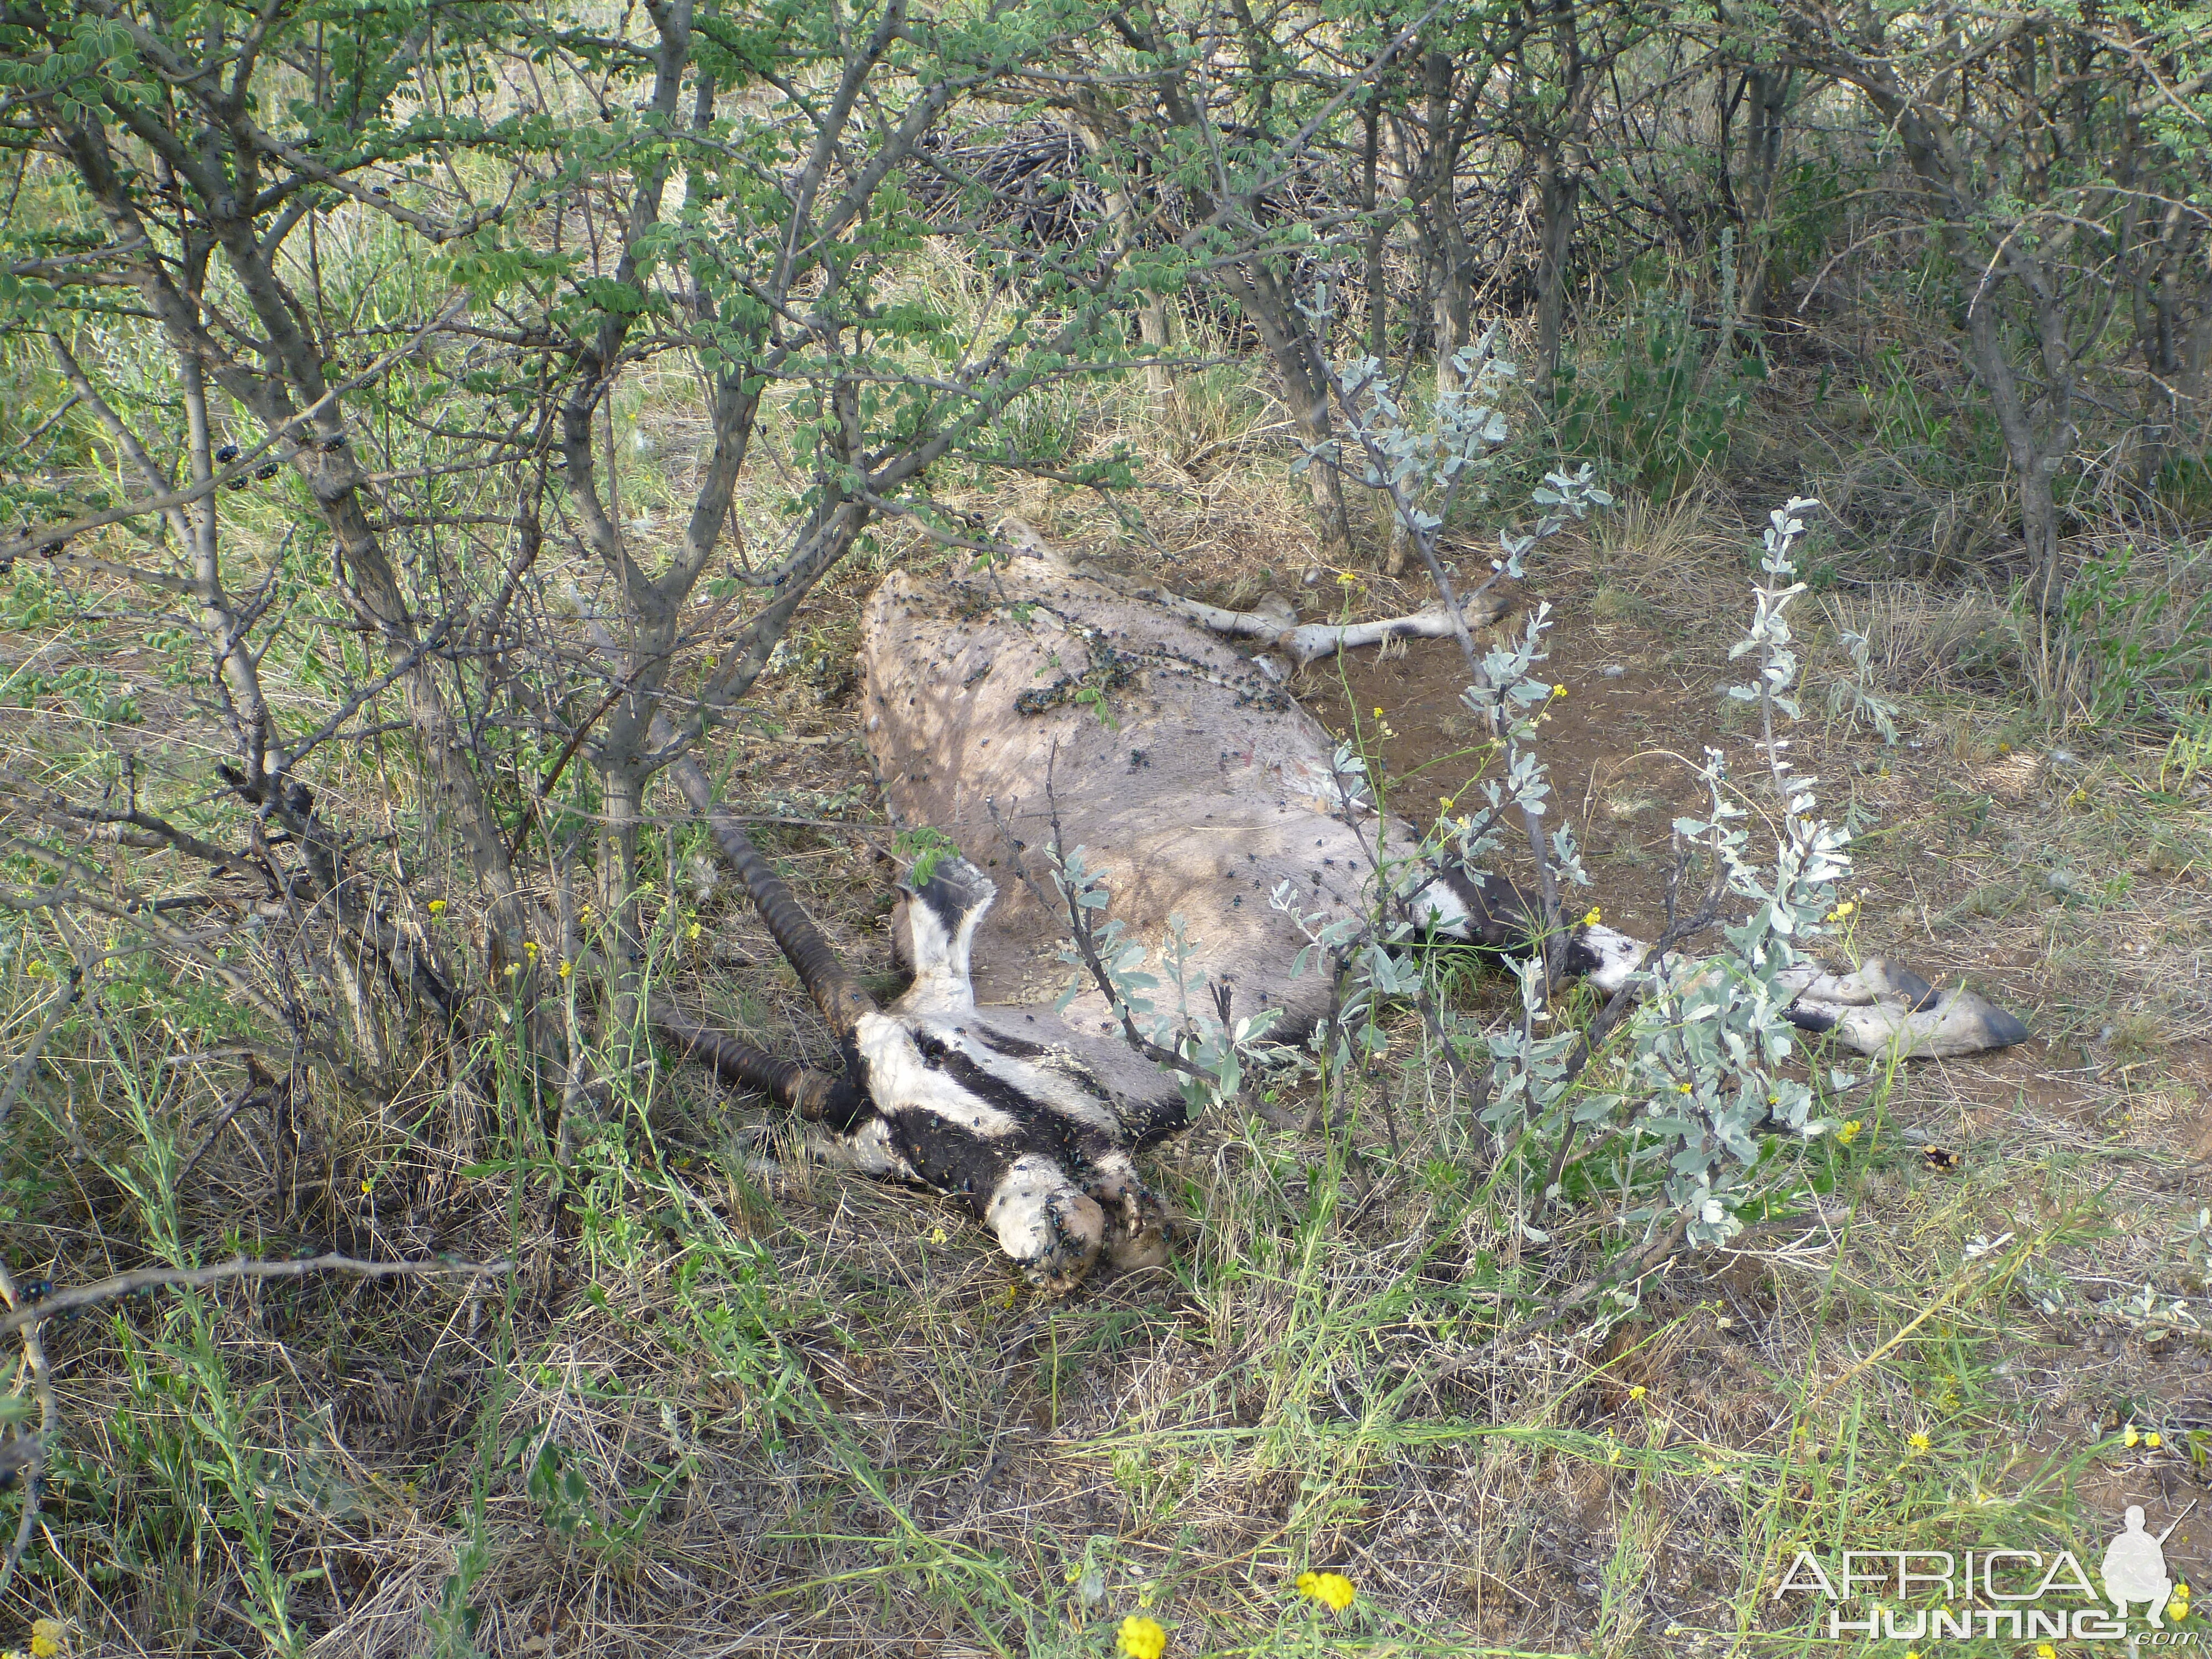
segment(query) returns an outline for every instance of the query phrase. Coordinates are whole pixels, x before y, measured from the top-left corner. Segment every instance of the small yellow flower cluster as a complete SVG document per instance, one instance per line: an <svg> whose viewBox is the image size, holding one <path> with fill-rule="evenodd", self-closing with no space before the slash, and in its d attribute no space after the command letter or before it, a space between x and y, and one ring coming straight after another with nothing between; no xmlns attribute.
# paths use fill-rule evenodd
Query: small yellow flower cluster
<svg viewBox="0 0 2212 1659"><path fill-rule="evenodd" d="M2054 1646L2048 1643L2039 1644L2036 1652L2038 1659L2057 1659L2057 1651Z"/></svg>
<svg viewBox="0 0 2212 1659"><path fill-rule="evenodd" d="M428 902L426 908L430 915L434 917L442 915L447 907L447 901L441 898L434 898Z"/></svg>
<svg viewBox="0 0 2212 1659"><path fill-rule="evenodd" d="M2185 1621L2190 1616L2190 1588L2185 1579L2175 1582L2169 1601L2165 1611L2167 1618L2177 1622Z"/></svg>
<svg viewBox="0 0 2212 1659"><path fill-rule="evenodd" d="M1300 1593L1323 1603L1334 1610L1340 1612L1348 1607L1355 1598L1356 1589L1349 1577L1333 1572L1317 1572L1308 1571L1298 1575L1295 1586Z"/></svg>
<svg viewBox="0 0 2212 1659"><path fill-rule="evenodd" d="M1923 1431L1917 1431L1908 1437L1908 1444L1914 1453L1923 1453L1929 1449L1931 1443L1929 1436Z"/></svg>
<svg viewBox="0 0 2212 1659"><path fill-rule="evenodd" d="M2123 1445L2128 1449L2134 1449L2139 1443L2141 1437L2135 1425L2131 1421L2124 1425L2123 1435Z"/></svg>
<svg viewBox="0 0 2212 1659"><path fill-rule="evenodd" d="M1554 684L1552 689L1552 695L1553 698L1563 698L1568 695L1568 690L1563 684Z"/></svg>
<svg viewBox="0 0 2212 1659"><path fill-rule="evenodd" d="M1847 918L1854 913L1856 908L1854 901L1845 900L1840 902L1824 918L1830 922L1838 921Z"/></svg>
<svg viewBox="0 0 2212 1659"><path fill-rule="evenodd" d="M1601 919L1601 908L1594 905L1585 915L1582 921L1584 927L1594 927L1599 925Z"/></svg>
<svg viewBox="0 0 2212 1659"><path fill-rule="evenodd" d="M50 1659L64 1651L67 1633L66 1626L58 1620L40 1618L32 1623L29 1643L29 1652L33 1659Z"/></svg>
<svg viewBox="0 0 2212 1659"><path fill-rule="evenodd" d="M1132 1615L1122 1619L1117 1632L1116 1652L1128 1659L1160 1659L1166 1647L1166 1631L1161 1624L1148 1617Z"/></svg>
<svg viewBox="0 0 2212 1659"><path fill-rule="evenodd" d="M1640 1401L1645 1398L1649 1391L1645 1385L1638 1384L1632 1386L1628 1391L1629 1399L1632 1401Z"/></svg>
<svg viewBox="0 0 2212 1659"><path fill-rule="evenodd" d="M1863 1130L1863 1120L1853 1119L1846 1121L1837 1130L1835 1139L1838 1144L1847 1146L1852 1143Z"/></svg>

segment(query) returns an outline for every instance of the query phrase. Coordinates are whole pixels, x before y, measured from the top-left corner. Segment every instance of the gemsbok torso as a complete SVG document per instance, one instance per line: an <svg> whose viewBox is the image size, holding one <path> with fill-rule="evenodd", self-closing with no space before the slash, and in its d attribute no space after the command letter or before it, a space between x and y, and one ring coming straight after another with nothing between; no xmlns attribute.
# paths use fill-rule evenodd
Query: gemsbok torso
<svg viewBox="0 0 2212 1659"><path fill-rule="evenodd" d="M1104 995L1062 952L1070 931L1047 853L1056 844L1101 871L1128 939L1156 951L1181 917L1193 1005L1218 1013L1213 988L1227 987L1231 1019L1279 1008L1274 1038L1297 1040L1328 1012L1332 980L1325 961L1295 972L1306 936L1271 900L1285 883L1309 925L1375 914L1383 879L1434 933L1509 952L1529 949L1533 925L1517 893L1501 878L1419 862L1413 828L1364 803L1364 776L1338 772L1336 742L1266 669L1194 623L1271 637L1294 657L1335 647L1337 629L1213 610L1073 562L1013 526L1014 556L967 573L890 575L865 609L861 649L866 740L895 822L942 831L958 847L908 891L894 922L899 953L915 975L902 996L881 1007L842 964L734 820L714 808L714 834L847 1052L842 1079L694 1026L668 1009L655 1017L704 1058L800 1112L860 1170L921 1182L963 1199L1030 1276L1060 1289L1081 1280L1101 1255L1124 1267L1162 1259L1164 1217L1136 1172L1133 1155L1187 1122L1180 1084L1128 1045ZM2026 1027L1963 988L1938 992L1905 970L1871 958L1848 975L1799 967L1790 1018L1865 1053L1962 1054L2021 1041ZM1561 965L1610 991L1630 982L1646 947L1606 927L1573 927ZM1435 613L1359 626L1355 641L1441 630ZM702 811L711 801L703 774L684 787Z"/></svg>
<svg viewBox="0 0 2212 1659"><path fill-rule="evenodd" d="M1179 915L1191 945L1190 988L1204 978L1229 986L1235 1015L1280 1007L1279 1033L1308 1030L1328 1006L1328 974L1291 971L1304 937L1270 898L1287 881L1303 912L1365 913L1374 900L1377 858L1405 860L1419 843L1409 825L1348 803L1364 781L1336 775L1336 740L1255 662L1161 605L1127 594L1026 538L1017 557L974 575L888 576L866 609L860 651L866 741L895 822L943 830L1000 889L975 939L975 994L983 1004L1048 1005L1077 983L1066 1018L1085 1032L1115 1030L1102 994L1061 957L1068 932L1045 854L1054 840L1107 872L1115 911L1149 945ZM1500 945L1521 944L1490 927L1495 892L1442 871L1416 896L1417 911L1439 928ZM1619 936L1594 929L1594 957Z"/></svg>

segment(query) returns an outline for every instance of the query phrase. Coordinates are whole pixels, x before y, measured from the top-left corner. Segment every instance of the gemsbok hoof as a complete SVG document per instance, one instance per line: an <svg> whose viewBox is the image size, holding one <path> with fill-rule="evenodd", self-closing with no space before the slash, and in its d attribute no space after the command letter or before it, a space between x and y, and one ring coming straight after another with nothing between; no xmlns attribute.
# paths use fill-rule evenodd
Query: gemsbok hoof
<svg viewBox="0 0 2212 1659"><path fill-rule="evenodd" d="M1791 1022L1805 1030L1832 1035L1854 1051L1868 1056L1953 1058L2006 1048L2027 1040L2030 1031L2022 1021L1963 987L1939 992L1913 971L1880 957L1869 957L1851 974L1837 975L1805 969L1805 984L1787 1012Z"/></svg>

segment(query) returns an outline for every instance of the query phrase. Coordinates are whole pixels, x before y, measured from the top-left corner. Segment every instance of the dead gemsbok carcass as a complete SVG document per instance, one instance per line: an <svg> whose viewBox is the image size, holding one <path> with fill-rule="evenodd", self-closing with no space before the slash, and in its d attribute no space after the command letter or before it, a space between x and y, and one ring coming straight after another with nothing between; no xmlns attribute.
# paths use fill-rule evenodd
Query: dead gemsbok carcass
<svg viewBox="0 0 2212 1659"><path fill-rule="evenodd" d="M1266 672L1206 629L1257 635L1300 657L1335 647L1331 629L1194 605L1069 561L1017 526L1014 558L963 576L889 576L865 612L861 655L866 739L895 822L942 830L955 844L894 917L896 949L915 977L895 1004L878 1008L844 969L733 825L717 830L783 947L848 1048L848 1079L837 1082L721 1040L687 1033L726 1070L799 1106L858 1167L960 1195L1033 1277L1061 1286L1083 1277L1102 1254L1120 1266L1160 1259L1163 1219L1133 1167L1134 1154L1186 1124L1184 1097L1175 1079L1132 1049L1103 991L1062 957L1068 931L1045 854L1056 843L1110 868L1114 908L1135 938L1157 942L1179 916L1190 946L1187 981L1208 981L1231 1016L1278 1009L1275 1036L1294 1040L1328 1012L1329 975L1292 969L1305 938L1270 898L1286 882L1308 917L1371 914L1379 862L1407 861L1420 839L1410 823L1354 810L1333 738ZM1963 1054L2020 1041L2026 1029L1969 992L1937 993L1905 971L1873 961L1849 976L1810 970L1790 1018L1867 1053ZM1415 866L1419 879L1398 896L1434 933L1501 951L1531 948L1529 914L1510 885L1454 867ZM1607 990L1627 982L1645 947L1612 929L1574 928L1563 965ZM1445 632L1449 620L1429 615L1362 627L1363 635Z"/></svg>

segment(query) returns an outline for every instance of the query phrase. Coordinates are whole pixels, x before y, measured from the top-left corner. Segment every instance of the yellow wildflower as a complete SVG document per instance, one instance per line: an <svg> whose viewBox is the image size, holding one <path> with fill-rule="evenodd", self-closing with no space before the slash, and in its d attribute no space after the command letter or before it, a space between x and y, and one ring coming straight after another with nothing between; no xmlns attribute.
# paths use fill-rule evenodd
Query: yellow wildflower
<svg viewBox="0 0 2212 1659"><path fill-rule="evenodd" d="M441 915L447 907L447 902L441 898L434 898L428 902L427 908L429 914L434 916Z"/></svg>
<svg viewBox="0 0 2212 1659"><path fill-rule="evenodd" d="M1863 1129L1863 1120L1853 1119L1846 1121L1838 1129L1835 1138L1838 1144L1847 1146L1852 1143Z"/></svg>
<svg viewBox="0 0 2212 1659"><path fill-rule="evenodd" d="M1300 1574L1296 1581L1296 1588L1303 1594L1324 1603L1334 1610L1340 1612L1350 1606L1357 1593L1349 1577L1336 1573L1308 1571Z"/></svg>
<svg viewBox="0 0 2212 1659"><path fill-rule="evenodd" d="M536 941L526 941L524 946L526 957L533 963L539 953L539 947Z"/></svg>
<svg viewBox="0 0 2212 1659"><path fill-rule="evenodd" d="M361 1192L365 1196L372 1194L374 1188L374 1179L364 1179L361 1183Z"/></svg>
<svg viewBox="0 0 2212 1659"><path fill-rule="evenodd" d="M942 1245L947 1242L947 1236L943 1227L939 1226L933 1229L930 1241L933 1244Z"/></svg>
<svg viewBox="0 0 2212 1659"><path fill-rule="evenodd" d="M2137 1445L2140 1437L2135 1425L2130 1422L2125 1425L2123 1436L2123 1445L2128 1449L2132 1449Z"/></svg>
<svg viewBox="0 0 2212 1659"><path fill-rule="evenodd" d="M2162 1436L2156 1431L2150 1431L2144 1437L2144 1443L2151 1449L2160 1449L2162 1444Z"/></svg>
<svg viewBox="0 0 2212 1659"><path fill-rule="evenodd" d="M1123 1619L1118 1629L1115 1651L1129 1659L1160 1659L1166 1647L1166 1631L1158 1621L1146 1616L1131 1615Z"/></svg>
<svg viewBox="0 0 2212 1659"><path fill-rule="evenodd" d="M1908 1444L1915 1453L1928 1451L1931 1444L1930 1438L1924 1431L1917 1431L1909 1437Z"/></svg>
<svg viewBox="0 0 2212 1659"><path fill-rule="evenodd" d="M1563 698L1568 694L1567 688L1562 684L1554 684L1552 689L1552 696L1556 698Z"/></svg>
<svg viewBox="0 0 2212 1659"><path fill-rule="evenodd" d="M1348 570L1339 571L1336 579L1339 584L1346 586L1356 585L1358 579L1353 573Z"/></svg>
<svg viewBox="0 0 2212 1659"><path fill-rule="evenodd" d="M60 1622L47 1618L33 1621L29 1650L35 1659L50 1659L62 1651L66 1629Z"/></svg>
<svg viewBox="0 0 2212 1659"><path fill-rule="evenodd" d="M1601 911L1600 907L1593 906L1586 914L1583 919L1583 922L1585 927L1594 927L1599 925L1601 918Z"/></svg>
<svg viewBox="0 0 2212 1659"><path fill-rule="evenodd" d="M1638 1384L1632 1386L1628 1391L1629 1399L1632 1401L1640 1401L1647 1396L1648 1389L1645 1385Z"/></svg>
<svg viewBox="0 0 2212 1659"><path fill-rule="evenodd" d="M1685 1095L1693 1093L1693 1085L1688 1082L1684 1082L1677 1085L1677 1092Z"/></svg>
<svg viewBox="0 0 2212 1659"><path fill-rule="evenodd" d="M2057 1651L2050 1643L2039 1644L2037 1650L2037 1659L2057 1659Z"/></svg>
<svg viewBox="0 0 2212 1659"><path fill-rule="evenodd" d="M1378 719L1382 718L1385 713L1382 707L1378 706L1374 708L1374 715Z"/></svg>
<svg viewBox="0 0 2212 1659"><path fill-rule="evenodd" d="M695 921L689 925L686 934L687 939L696 940L699 938L702 929L700 923Z"/></svg>
<svg viewBox="0 0 2212 1659"><path fill-rule="evenodd" d="M572 975L574 964L570 960L564 959L560 962L557 971L559 978L564 981Z"/></svg>

